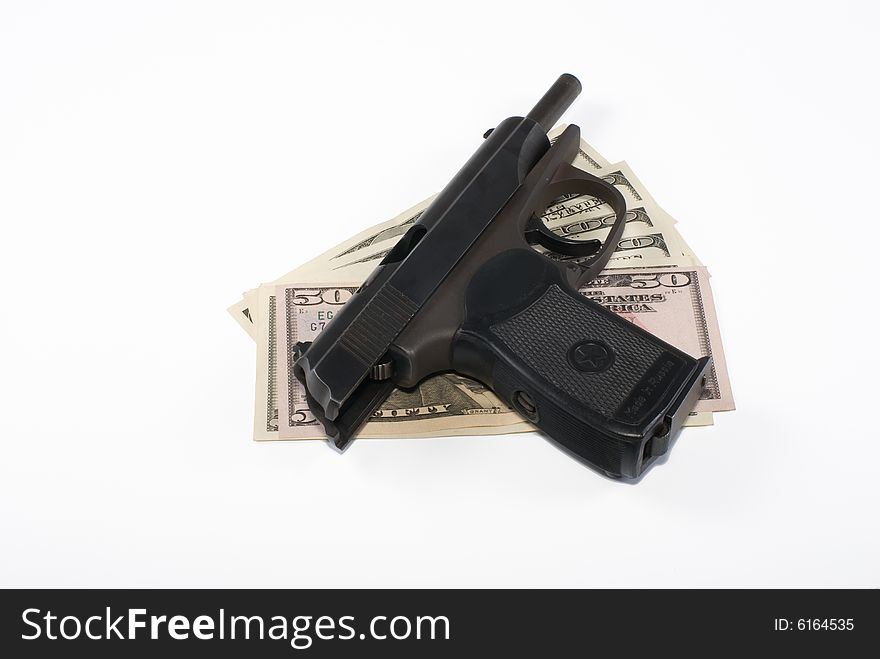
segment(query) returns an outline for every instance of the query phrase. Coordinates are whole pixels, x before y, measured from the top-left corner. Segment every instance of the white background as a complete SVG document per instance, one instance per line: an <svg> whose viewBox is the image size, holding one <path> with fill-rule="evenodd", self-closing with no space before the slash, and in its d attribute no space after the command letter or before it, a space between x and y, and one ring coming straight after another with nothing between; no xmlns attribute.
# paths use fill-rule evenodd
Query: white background
<svg viewBox="0 0 880 659"><path fill-rule="evenodd" d="M874 2L761 3L511 2L494 3L168 2L4 2L0 11L0 278L2 289L0 417L0 586L880 586L877 294L878 206L878 11ZM580 76L585 92L567 116L608 159L627 159L710 269L738 412L718 415L714 428L685 430L668 460L634 486L603 479L535 436L358 442L342 457L320 442L257 444L251 440L255 347L224 310L243 290L278 276L366 226L386 219L440 188L501 118L526 111L563 70Z"/></svg>

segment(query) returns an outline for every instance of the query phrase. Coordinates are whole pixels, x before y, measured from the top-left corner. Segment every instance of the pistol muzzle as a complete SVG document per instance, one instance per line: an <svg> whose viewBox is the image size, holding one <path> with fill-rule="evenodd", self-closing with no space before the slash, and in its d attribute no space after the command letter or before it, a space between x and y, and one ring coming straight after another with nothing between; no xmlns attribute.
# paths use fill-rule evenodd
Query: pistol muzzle
<svg viewBox="0 0 880 659"><path fill-rule="evenodd" d="M583 87L580 82L574 75L563 73L526 116L539 124L545 132L549 132L580 93Z"/></svg>

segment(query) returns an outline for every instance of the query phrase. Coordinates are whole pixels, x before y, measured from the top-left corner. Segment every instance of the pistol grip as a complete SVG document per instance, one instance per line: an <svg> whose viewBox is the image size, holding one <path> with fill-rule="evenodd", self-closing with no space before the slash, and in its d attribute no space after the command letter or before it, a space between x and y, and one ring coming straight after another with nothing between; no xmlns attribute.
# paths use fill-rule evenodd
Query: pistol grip
<svg viewBox="0 0 880 659"><path fill-rule="evenodd" d="M561 446L610 476L636 478L666 451L702 391L703 374L710 360L693 358L579 294L560 275L558 269L532 250L520 249L507 251L491 261L475 276L468 291L466 320L456 336L453 361L458 371L486 382L505 402Z"/></svg>

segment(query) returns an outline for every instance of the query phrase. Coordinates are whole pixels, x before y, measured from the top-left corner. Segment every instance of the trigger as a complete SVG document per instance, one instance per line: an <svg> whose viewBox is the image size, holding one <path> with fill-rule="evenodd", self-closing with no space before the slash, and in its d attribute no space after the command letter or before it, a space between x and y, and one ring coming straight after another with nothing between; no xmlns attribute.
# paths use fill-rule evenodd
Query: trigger
<svg viewBox="0 0 880 659"><path fill-rule="evenodd" d="M601 247L601 241L595 239L587 240L574 240L563 238L549 230L540 218L532 217L528 222L525 233L525 239L530 244L537 244L557 254L573 257L586 257L597 253Z"/></svg>

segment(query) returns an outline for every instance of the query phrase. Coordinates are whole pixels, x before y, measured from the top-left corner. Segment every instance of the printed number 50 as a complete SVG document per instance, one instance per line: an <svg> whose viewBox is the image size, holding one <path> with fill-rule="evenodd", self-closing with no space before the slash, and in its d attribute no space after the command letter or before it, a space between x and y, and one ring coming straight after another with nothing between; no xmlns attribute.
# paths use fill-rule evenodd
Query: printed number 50
<svg viewBox="0 0 880 659"><path fill-rule="evenodd" d="M633 288L655 288L661 286L673 288L688 286L691 282L691 278L685 273L661 273L663 274L640 275L633 275L630 286Z"/></svg>

